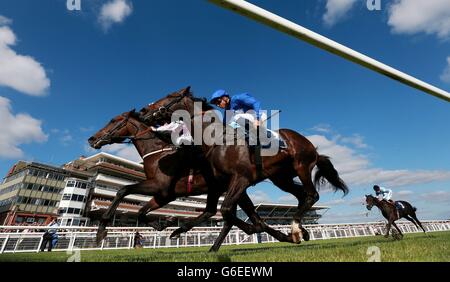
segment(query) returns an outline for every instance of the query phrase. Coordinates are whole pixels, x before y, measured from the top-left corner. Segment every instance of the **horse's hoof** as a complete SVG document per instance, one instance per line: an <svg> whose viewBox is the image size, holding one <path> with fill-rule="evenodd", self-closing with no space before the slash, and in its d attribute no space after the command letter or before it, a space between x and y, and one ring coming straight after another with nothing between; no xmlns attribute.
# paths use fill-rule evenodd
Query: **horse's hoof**
<svg viewBox="0 0 450 282"><path fill-rule="evenodd" d="M291 231L290 235L292 239L293 243L300 244L302 239L303 232L302 231L302 227L301 227L299 222L295 220L294 220L291 225Z"/></svg>
<svg viewBox="0 0 450 282"><path fill-rule="evenodd" d="M288 233L288 237L289 236L291 240L290 241L295 244L300 244L301 242L301 238L300 233Z"/></svg>
<svg viewBox="0 0 450 282"><path fill-rule="evenodd" d="M310 240L310 236L308 231L304 228L303 227L301 228L303 240L308 241Z"/></svg>
<svg viewBox="0 0 450 282"><path fill-rule="evenodd" d="M181 233L183 233L184 232L182 228L179 228L177 229L171 233L170 237L171 239L178 238L180 237Z"/></svg>
<svg viewBox="0 0 450 282"><path fill-rule="evenodd" d="M211 253L217 253L218 252L218 248L217 248L213 246L209 249L210 254Z"/></svg>
<svg viewBox="0 0 450 282"><path fill-rule="evenodd" d="M102 241L107 237L107 230L103 229L104 230L98 230L96 237L96 240L97 246L101 245Z"/></svg>

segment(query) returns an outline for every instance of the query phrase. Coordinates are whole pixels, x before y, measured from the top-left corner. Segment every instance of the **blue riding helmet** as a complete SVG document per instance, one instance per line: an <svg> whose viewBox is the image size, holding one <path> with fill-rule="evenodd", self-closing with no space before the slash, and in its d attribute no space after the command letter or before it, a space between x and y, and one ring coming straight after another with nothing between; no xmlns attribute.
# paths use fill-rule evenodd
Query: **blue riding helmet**
<svg viewBox="0 0 450 282"><path fill-rule="evenodd" d="M223 96L228 96L227 92L224 90L221 89L216 91L211 95L210 103L214 104L215 101Z"/></svg>

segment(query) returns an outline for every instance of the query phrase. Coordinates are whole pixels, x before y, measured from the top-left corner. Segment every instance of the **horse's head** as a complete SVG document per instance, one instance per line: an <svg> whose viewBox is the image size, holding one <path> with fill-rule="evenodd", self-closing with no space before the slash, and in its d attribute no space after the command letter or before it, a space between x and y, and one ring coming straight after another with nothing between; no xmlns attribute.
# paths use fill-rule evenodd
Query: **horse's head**
<svg viewBox="0 0 450 282"><path fill-rule="evenodd" d="M108 124L88 139L90 146L95 149L100 149L102 146L110 144L123 142L124 140L132 134L129 129L128 124L131 117L137 115L134 109L132 111L126 112L113 118Z"/></svg>
<svg viewBox="0 0 450 282"><path fill-rule="evenodd" d="M190 90L190 85L161 99L155 102L150 104L144 108L140 110L141 120L148 125L162 124L171 121L172 115L175 111L180 110L184 110L188 112L192 115L194 110L194 102L202 102L202 110L209 110L213 108L209 105L208 106L206 99L195 98Z"/></svg>
<svg viewBox="0 0 450 282"><path fill-rule="evenodd" d="M377 199L374 196L370 195L366 195L366 208L369 210L373 209L372 208L375 204Z"/></svg>

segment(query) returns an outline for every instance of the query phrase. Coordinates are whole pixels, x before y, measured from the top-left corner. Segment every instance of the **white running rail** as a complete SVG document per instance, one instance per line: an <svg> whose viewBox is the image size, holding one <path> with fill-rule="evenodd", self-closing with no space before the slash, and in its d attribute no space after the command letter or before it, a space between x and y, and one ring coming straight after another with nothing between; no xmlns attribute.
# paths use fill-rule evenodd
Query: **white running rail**
<svg viewBox="0 0 450 282"><path fill-rule="evenodd" d="M115 249L131 249L134 245L134 235L137 230L143 237L143 248L191 247L198 246L211 246L219 234L221 227L198 227L176 239L168 238L175 227L159 232L151 228L141 227L108 227L108 236L99 247L95 245L96 227L62 227L57 232L59 239L54 251L96 250ZM42 236L49 227L11 226L0 226L0 253L38 252L42 241ZM372 236L385 233L385 222L372 222L370 223L329 224L309 225L303 225L310 233L311 240ZM225 240L223 244L232 245L278 242L274 238L265 233L248 235L240 230L233 228ZM448 221L422 221L423 225L427 232L450 231L450 220ZM422 232L409 222L398 221L398 225L404 233L411 233ZM290 226L272 226L285 233L290 232Z"/></svg>
<svg viewBox="0 0 450 282"><path fill-rule="evenodd" d="M295 23L259 7L253 4L243 0L207 0L210 2L266 25L284 33L288 34L317 47L379 73L419 90L444 100L450 102L450 93L442 89L436 87L405 73L383 63L323 36Z"/></svg>

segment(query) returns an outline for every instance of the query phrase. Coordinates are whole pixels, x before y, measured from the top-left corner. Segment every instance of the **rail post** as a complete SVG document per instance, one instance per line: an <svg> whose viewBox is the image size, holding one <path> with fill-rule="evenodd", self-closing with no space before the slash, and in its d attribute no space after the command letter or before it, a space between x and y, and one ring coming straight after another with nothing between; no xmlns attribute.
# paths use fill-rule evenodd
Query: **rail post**
<svg viewBox="0 0 450 282"><path fill-rule="evenodd" d="M0 254L2 254L4 251L6 247L6 245L9 239L10 235L7 235L4 241L0 250Z"/></svg>

